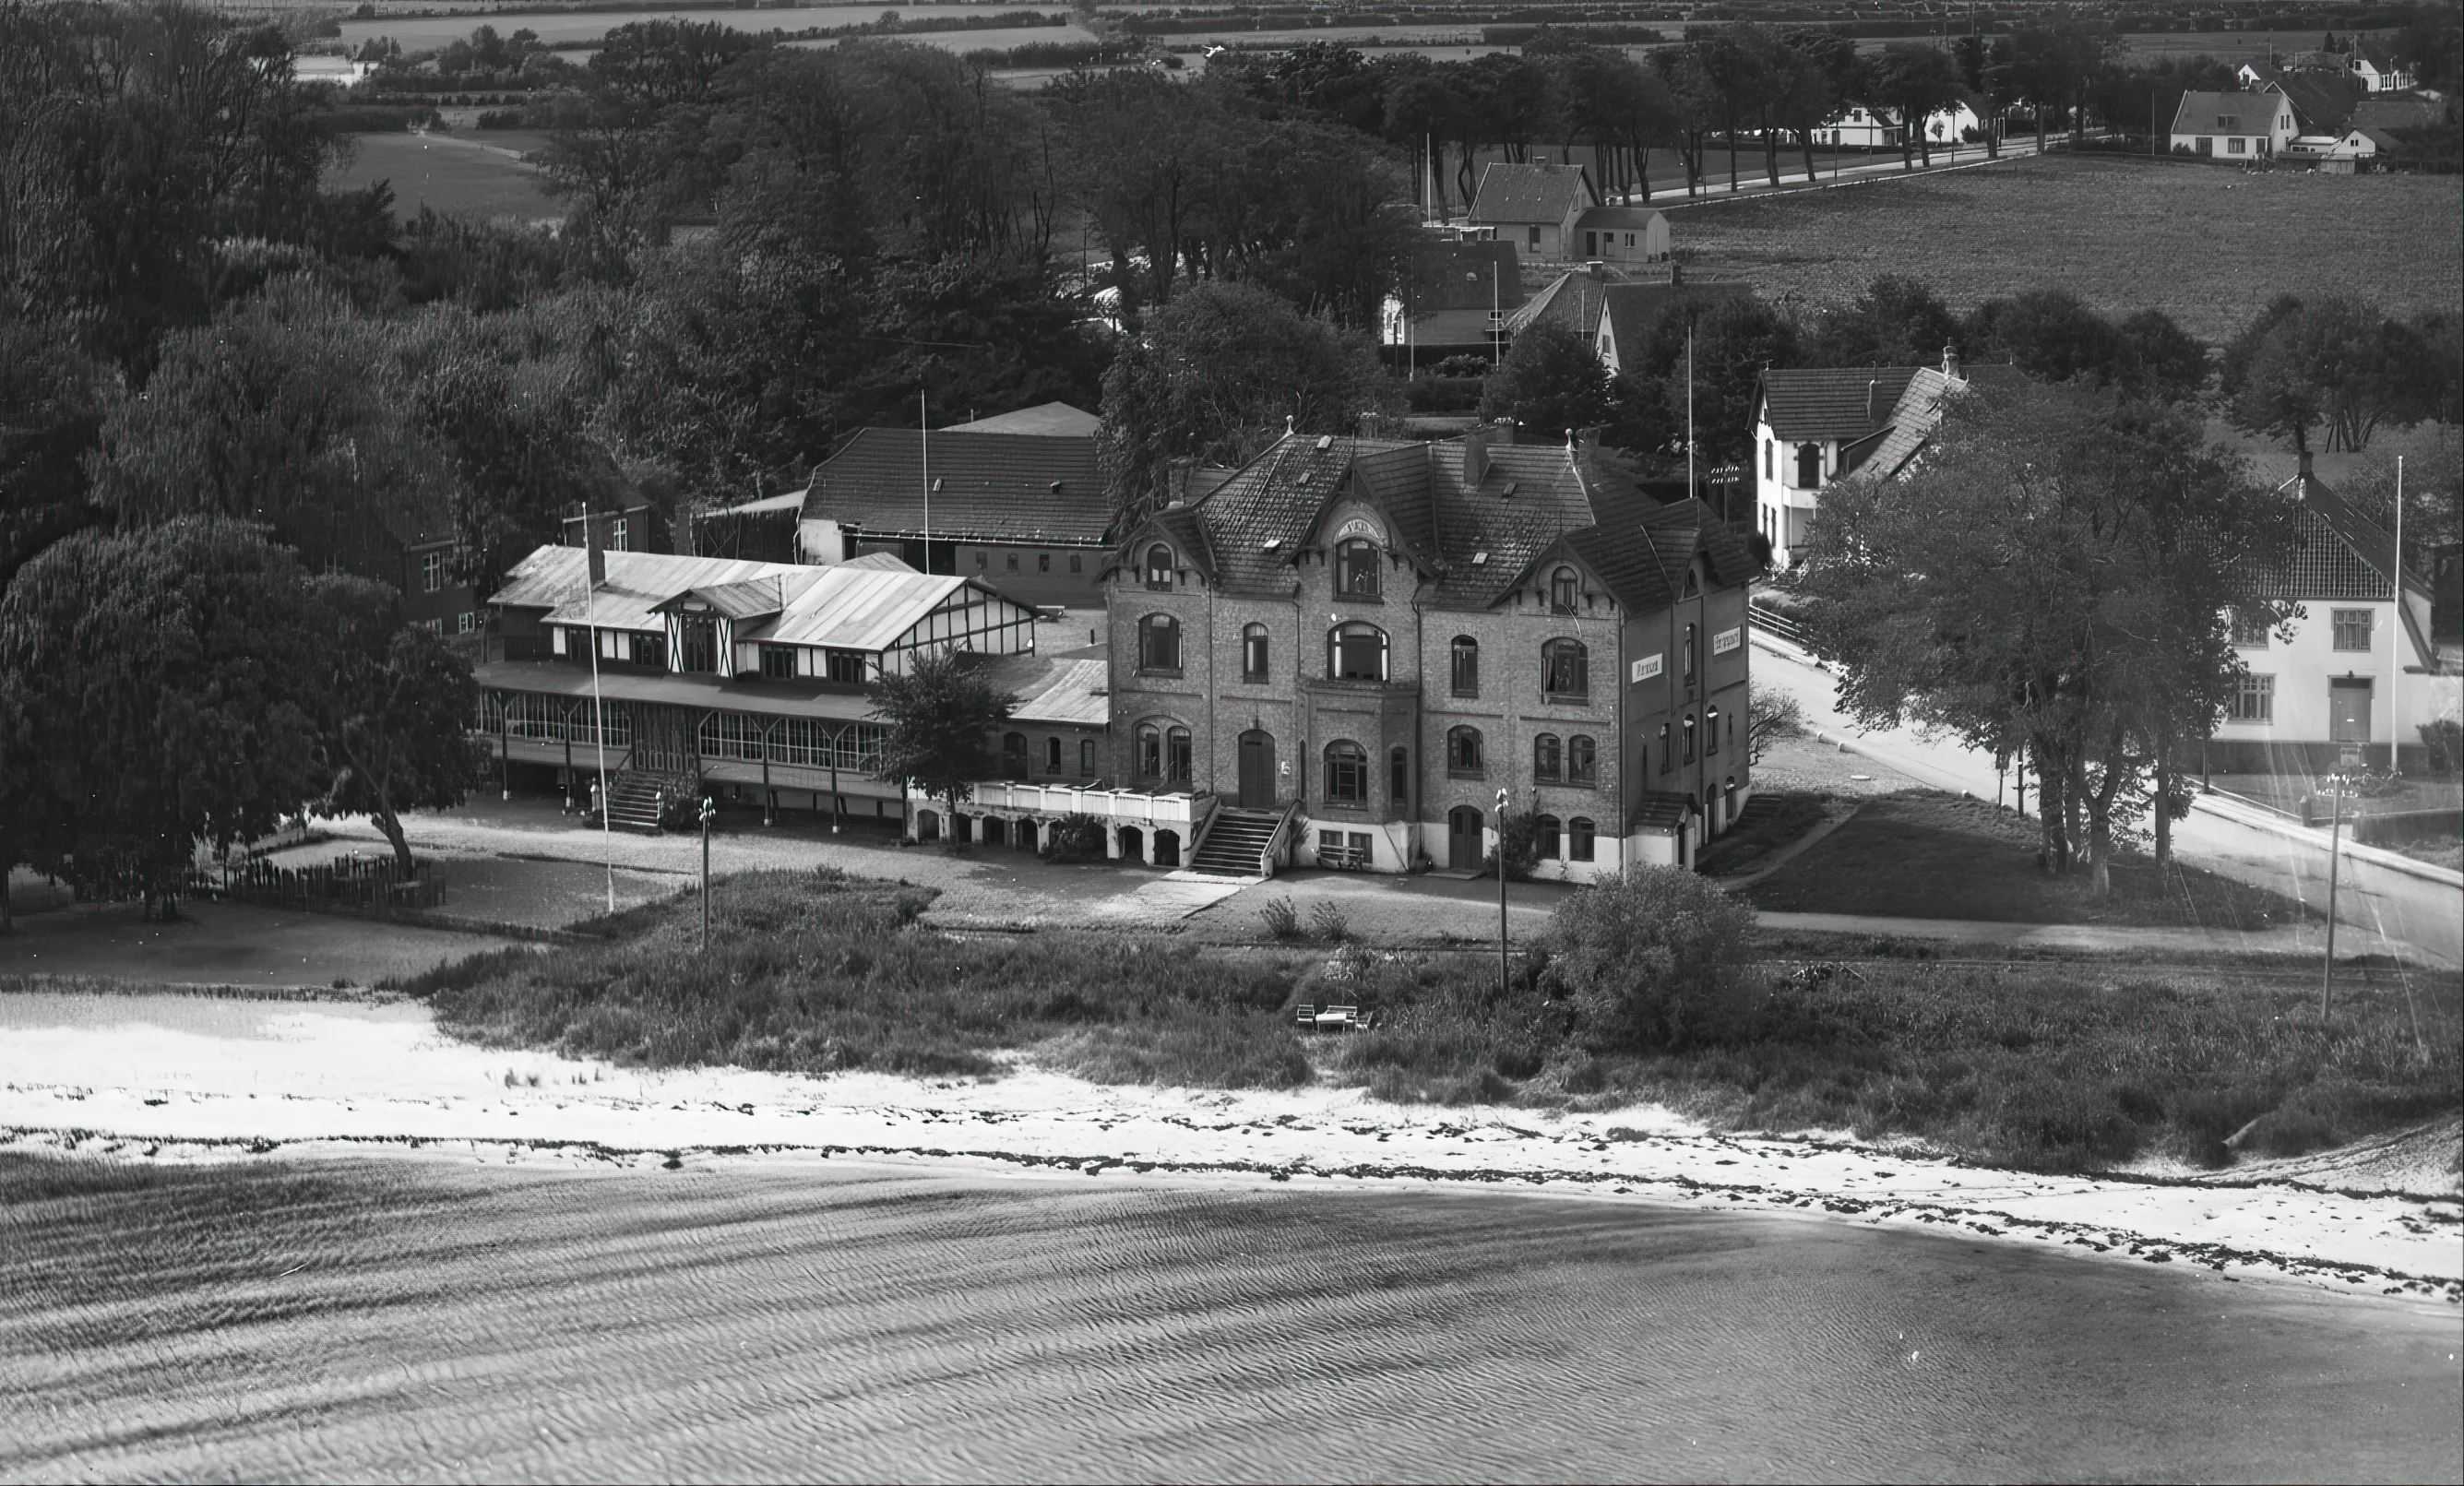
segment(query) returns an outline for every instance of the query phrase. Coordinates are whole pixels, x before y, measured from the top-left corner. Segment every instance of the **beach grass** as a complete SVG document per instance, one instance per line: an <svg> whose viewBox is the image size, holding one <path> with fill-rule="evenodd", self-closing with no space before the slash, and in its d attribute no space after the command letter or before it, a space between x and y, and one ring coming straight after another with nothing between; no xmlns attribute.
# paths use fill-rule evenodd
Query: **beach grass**
<svg viewBox="0 0 2464 1486"><path fill-rule="evenodd" d="M542 1048L635 1066L729 1066L813 1074L856 1069L925 1077L997 1077L1022 1063L1106 1082L1212 1088L1293 1088L1320 1081L1400 1103L1593 1110L1657 1102L1725 1129L1846 1131L1867 1140L1919 1139L1986 1164L2040 1170L2104 1170L2154 1156L2217 1168L2243 1154L2299 1155L2464 1107L2464 997L2452 975L2350 988L2321 1022L2316 989L2197 964L2129 968L2096 959L1938 964L1920 958L1849 965L1755 963L1736 1012L1674 1047L1637 1045L1588 1023L1542 944L1517 959L1504 987L1489 956L1383 951L1353 944L1312 949L1199 947L1171 934L1089 931L949 936L919 922L929 892L824 873L749 873L717 884L710 953L698 952L698 904L685 897L628 910L594 944L481 955L403 985L431 999L445 1030L485 1045ZM1296 1037L1292 1006L1351 1003L1375 1015L1368 1031Z"/></svg>

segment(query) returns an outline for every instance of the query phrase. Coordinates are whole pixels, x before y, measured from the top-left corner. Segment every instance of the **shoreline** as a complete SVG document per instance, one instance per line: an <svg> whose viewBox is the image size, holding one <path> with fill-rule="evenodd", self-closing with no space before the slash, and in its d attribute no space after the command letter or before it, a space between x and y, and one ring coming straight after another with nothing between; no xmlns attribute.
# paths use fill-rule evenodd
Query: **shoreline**
<svg viewBox="0 0 2464 1486"><path fill-rule="evenodd" d="M2259 1169L2242 1180L2170 1174L2059 1176L1978 1167L1919 1147L1872 1145L1836 1134L1725 1134L1656 1105L1587 1113L1384 1104L1353 1088L1222 1091L1097 1085L1024 1067L997 1082L931 1081L855 1072L817 1078L730 1069L644 1070L460 1042L439 1032L422 1004L16 993L0 1003L0 1151L173 1163L451 1154L495 1164L539 1162L573 1168L747 1163L921 1164L1007 1177L1305 1184L1311 1189L1485 1191L1803 1216L2048 1246L2102 1258L2203 1265L2228 1283L2254 1275L2353 1293L2464 1300L2464 1198L2447 1193L2346 1191Z"/></svg>

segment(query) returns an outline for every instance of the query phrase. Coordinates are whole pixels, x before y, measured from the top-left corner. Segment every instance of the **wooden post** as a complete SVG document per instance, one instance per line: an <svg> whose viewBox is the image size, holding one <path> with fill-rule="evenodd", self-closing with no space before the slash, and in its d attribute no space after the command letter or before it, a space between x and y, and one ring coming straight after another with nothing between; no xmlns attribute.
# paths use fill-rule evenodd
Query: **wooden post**
<svg viewBox="0 0 2464 1486"><path fill-rule="evenodd" d="M2330 875L2327 913L2328 918L2325 956L2322 968L2321 1016L2323 1024L2328 1015L2332 979L2336 935L2340 857L2341 807L2343 780L2341 776L2330 776L2331 784L2334 789L2331 819Z"/></svg>

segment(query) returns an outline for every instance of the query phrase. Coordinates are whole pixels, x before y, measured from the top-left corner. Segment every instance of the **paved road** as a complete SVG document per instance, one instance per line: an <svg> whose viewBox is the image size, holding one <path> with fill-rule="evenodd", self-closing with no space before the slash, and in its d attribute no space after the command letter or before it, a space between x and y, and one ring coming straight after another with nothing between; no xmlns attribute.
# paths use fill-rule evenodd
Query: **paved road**
<svg viewBox="0 0 2464 1486"><path fill-rule="evenodd" d="M1869 164L1821 171L1810 180L1803 167L1802 156L1783 151L1779 186L1771 186L1759 153L1741 157L1737 186L1732 191L1727 181L1725 152L1716 156L1717 179L1705 179L1703 191L1690 197L1683 185L1653 190L1648 196L1652 204L1705 203L1804 190L1812 186L1937 174L1949 169L1966 169L2038 154L2033 139L2024 142L2004 140L1998 159L1989 155L1983 144L1932 149L1932 164L1908 170L1897 157L1878 158ZM1630 191L1629 199L1642 194Z"/></svg>

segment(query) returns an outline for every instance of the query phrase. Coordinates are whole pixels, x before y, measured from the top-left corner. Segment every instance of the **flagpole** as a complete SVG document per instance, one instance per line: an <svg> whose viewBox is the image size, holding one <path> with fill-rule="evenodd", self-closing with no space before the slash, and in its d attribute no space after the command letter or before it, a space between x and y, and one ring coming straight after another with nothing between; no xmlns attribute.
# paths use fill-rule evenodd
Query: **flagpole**
<svg viewBox="0 0 2464 1486"><path fill-rule="evenodd" d="M606 769L604 703L600 679L599 654L600 635L595 623L595 590L598 579L595 518L585 501L583 511L585 609L589 639L595 738L605 865L607 912L612 915L616 910L613 861L611 811L612 789Z"/></svg>
<svg viewBox="0 0 2464 1486"><path fill-rule="evenodd" d="M1689 315L1687 333L1686 362L1687 369L1686 406L1686 438L1689 499L1696 495L1695 481L1696 475L1694 404L1695 381L1694 324Z"/></svg>
<svg viewBox="0 0 2464 1486"><path fill-rule="evenodd" d="M2390 708L2390 773L2401 776L2402 714L2398 704L2403 666L2401 657L2406 641L2406 601L2404 591L2405 564L2402 542L2404 509L2404 456L2399 454L2396 460L2394 531L2394 564L2395 633L2390 640L2395 648L2396 664L2390 667L2388 692Z"/></svg>
<svg viewBox="0 0 2464 1486"><path fill-rule="evenodd" d="M924 571L929 575L931 571L930 542L932 525L930 512L932 486L929 465L929 421L926 406L926 393L919 388L918 398L919 419L919 442L923 489L923 540Z"/></svg>

